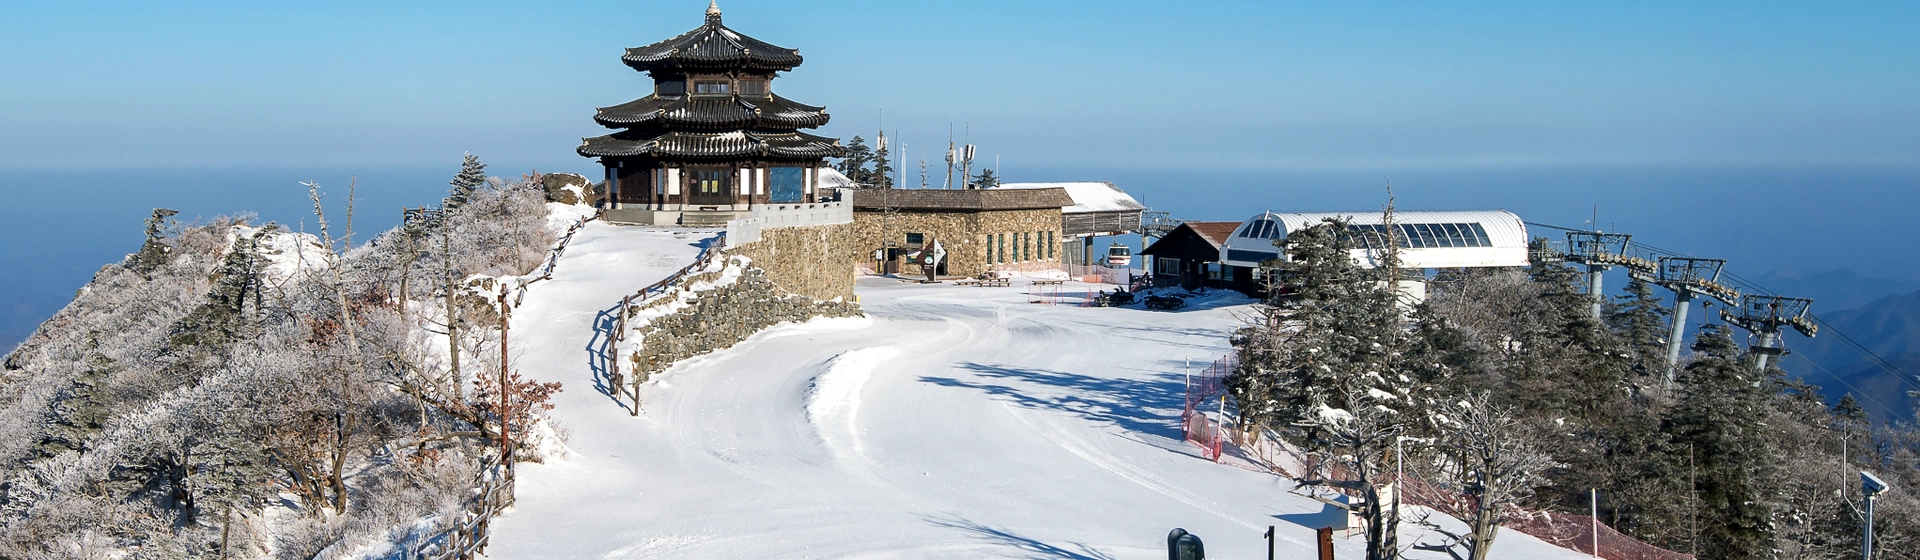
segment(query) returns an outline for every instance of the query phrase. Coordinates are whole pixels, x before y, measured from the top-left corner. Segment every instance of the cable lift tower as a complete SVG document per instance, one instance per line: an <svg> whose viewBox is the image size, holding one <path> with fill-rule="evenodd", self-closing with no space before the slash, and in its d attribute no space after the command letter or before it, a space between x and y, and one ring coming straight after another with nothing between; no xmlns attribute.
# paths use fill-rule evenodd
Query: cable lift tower
<svg viewBox="0 0 1920 560"><path fill-rule="evenodd" d="M1723 308L1719 314L1726 322L1759 335L1760 340L1749 348L1749 352L1755 355L1757 370L1764 374L1771 356L1784 356L1787 352L1779 343L1780 327L1788 326L1810 338L1815 336L1819 328L1809 316L1812 299L1769 296L1746 295L1741 297L1737 312L1730 308Z"/></svg>
<svg viewBox="0 0 1920 560"><path fill-rule="evenodd" d="M1584 265L1588 273L1588 292L1592 299L1591 314L1596 319L1602 319L1605 296L1603 286L1604 272L1615 266L1623 266L1643 274L1655 274L1657 266L1653 261L1631 255L1628 251L1630 234L1606 233L1595 231L1571 231L1566 234L1567 242L1564 258L1569 262Z"/></svg>
<svg viewBox="0 0 1920 560"><path fill-rule="evenodd" d="M1738 306L1742 298L1738 291L1720 282L1720 276L1725 264L1725 260L1687 257L1667 256L1659 258L1653 274L1649 274L1635 267L1632 274L1637 278L1668 289L1676 295L1667 345L1667 363L1662 387L1669 390L1673 382L1690 307L1696 296L1705 295L1721 302L1728 307Z"/></svg>

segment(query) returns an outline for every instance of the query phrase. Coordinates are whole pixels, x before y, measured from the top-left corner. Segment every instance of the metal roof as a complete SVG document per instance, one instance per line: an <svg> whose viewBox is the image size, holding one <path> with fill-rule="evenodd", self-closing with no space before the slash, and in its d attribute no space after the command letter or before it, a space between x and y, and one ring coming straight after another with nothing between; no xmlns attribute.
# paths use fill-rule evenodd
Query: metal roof
<svg viewBox="0 0 1920 560"><path fill-rule="evenodd" d="M1478 224L1484 228L1493 248L1526 248L1530 240L1524 222L1516 214L1503 210L1482 211L1395 211L1394 222L1401 224L1440 224L1463 223ZM1379 211L1363 212L1269 213L1248 219L1252 221L1269 215L1283 223L1286 231L1290 232L1317 225L1330 218L1345 219L1351 225L1380 225L1384 223L1384 213Z"/></svg>
<svg viewBox="0 0 1920 560"><path fill-rule="evenodd" d="M1487 211L1395 211L1393 218L1396 228L1385 228L1385 215L1381 212L1262 213L1243 222L1221 248L1221 263L1237 266L1256 266L1265 260L1286 257L1274 243L1285 239L1289 233L1318 225L1329 219L1343 219L1349 224L1347 233L1356 239L1355 259L1370 267L1382 257L1386 235L1392 234L1398 242L1402 267L1411 268L1507 267L1528 265L1528 235L1523 221L1515 214L1502 210Z"/></svg>
<svg viewBox="0 0 1920 560"><path fill-rule="evenodd" d="M645 46L627 49L622 62L639 71L721 70L788 71L801 64L803 59L797 50L779 47L739 33L722 25L719 10L710 10L703 25L679 36Z"/></svg>

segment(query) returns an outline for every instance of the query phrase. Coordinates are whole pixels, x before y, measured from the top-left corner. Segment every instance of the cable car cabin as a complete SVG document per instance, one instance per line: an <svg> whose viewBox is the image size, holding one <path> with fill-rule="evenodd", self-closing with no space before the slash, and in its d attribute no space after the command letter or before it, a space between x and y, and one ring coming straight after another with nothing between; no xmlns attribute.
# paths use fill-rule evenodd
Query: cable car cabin
<svg viewBox="0 0 1920 560"><path fill-rule="evenodd" d="M1227 266L1260 267L1263 261L1287 258L1276 243L1285 240L1288 234L1318 225L1329 219L1344 219L1347 223L1345 234L1354 242L1353 258L1364 266L1376 266L1385 255L1386 240L1392 238L1398 246L1402 269L1419 269L1493 267L1522 267L1528 265L1528 235L1521 217L1503 210L1488 211L1395 211L1393 229L1389 232L1382 212L1324 213L1287 213L1267 212L1248 219L1222 244L1220 263Z"/></svg>
<svg viewBox="0 0 1920 560"><path fill-rule="evenodd" d="M1132 252L1130 247L1116 243L1111 245L1107 251L1106 262L1108 266L1118 268L1126 268L1130 266L1132 262Z"/></svg>

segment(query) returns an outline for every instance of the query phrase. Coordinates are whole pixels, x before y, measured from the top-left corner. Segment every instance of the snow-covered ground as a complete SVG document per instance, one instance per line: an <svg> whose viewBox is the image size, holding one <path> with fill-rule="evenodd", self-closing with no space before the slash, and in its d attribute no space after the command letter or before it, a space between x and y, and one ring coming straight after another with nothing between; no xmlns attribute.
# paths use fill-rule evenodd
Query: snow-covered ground
<svg viewBox="0 0 1920 560"><path fill-rule="evenodd" d="M1245 300L1215 299L1178 313L1030 304L1024 289L918 285L869 277L857 285L869 318L821 320L772 328L730 349L681 363L644 388L642 414L636 418L604 392L592 349L603 343L607 313L621 297L676 270L697 255L701 240L683 235L595 223L577 235L550 281L534 285L513 317L517 367L531 378L566 383L552 414L572 435L570 455L519 470L518 506L496 523L491 558L1161 558L1167 531L1179 526L1204 538L1212 558L1264 558L1266 526L1277 526L1282 557L1305 557L1312 549L1312 524L1327 507L1289 492L1290 482L1274 475L1206 460L1178 438L1183 361L1203 364L1228 351L1225 336ZM1496 558L1586 558L1511 531L1502 533ZM1359 558L1364 544L1356 539L1337 542L1340 558ZM1089 286L1069 283L1065 293L1084 292Z"/></svg>

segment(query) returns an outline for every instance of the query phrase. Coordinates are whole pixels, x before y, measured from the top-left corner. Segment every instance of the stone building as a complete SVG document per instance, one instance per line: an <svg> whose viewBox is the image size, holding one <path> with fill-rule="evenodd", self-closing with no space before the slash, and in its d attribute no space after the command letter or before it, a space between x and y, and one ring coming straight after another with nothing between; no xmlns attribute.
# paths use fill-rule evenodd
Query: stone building
<svg viewBox="0 0 1920 560"><path fill-rule="evenodd" d="M1063 234L1065 238L1062 249L1070 257L1067 262L1075 264L1100 263L1105 255L1104 249L1097 246L1096 238L1103 236L1115 236L1133 232L1139 229L1142 212L1147 208L1111 182L1090 182L1001 183L993 189L1031 189L1054 188L1064 189L1074 203L1063 209Z"/></svg>
<svg viewBox="0 0 1920 560"><path fill-rule="evenodd" d="M598 159L605 169L606 218L615 221L652 224L717 225L747 214L758 206L817 202L819 171L826 167L825 158L845 156L838 140L800 132L827 124L829 117L824 108L801 104L775 94L772 83L778 73L792 70L803 62L798 51L760 41L723 26L718 6L710 4L702 27L651 45L627 49L622 61L636 71L647 73L654 83L651 94L630 102L598 109L595 121L617 132L584 140L577 153Z"/></svg>
<svg viewBox="0 0 1920 560"><path fill-rule="evenodd" d="M948 255L936 272L941 275L974 276L990 271L1012 271L1023 272L1059 269L1062 256L1062 209L1075 204L1063 188L1034 188L1030 189L941 190L927 189L866 189L845 191L853 206L855 244L866 255L865 266L875 273L919 273L920 267L902 263L906 253L930 246L937 239Z"/></svg>

